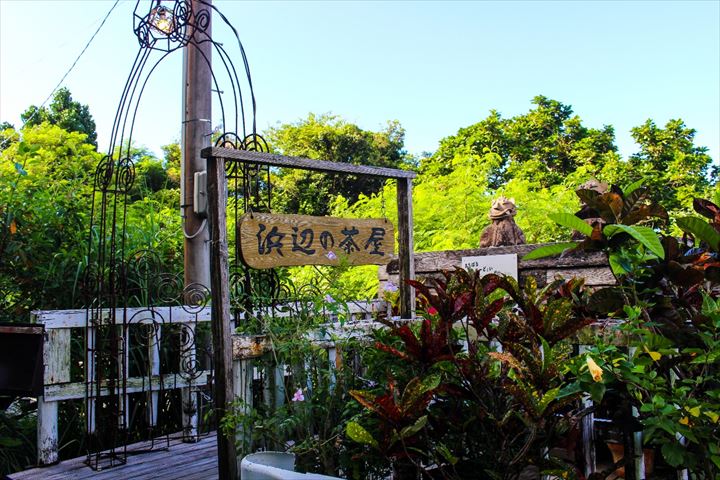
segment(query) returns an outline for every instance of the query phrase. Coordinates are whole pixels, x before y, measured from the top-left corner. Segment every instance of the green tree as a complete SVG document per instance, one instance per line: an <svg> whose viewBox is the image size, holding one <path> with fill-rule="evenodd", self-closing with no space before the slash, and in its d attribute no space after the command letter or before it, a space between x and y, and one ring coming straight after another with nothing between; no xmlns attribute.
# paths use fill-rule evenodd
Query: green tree
<svg viewBox="0 0 720 480"><path fill-rule="evenodd" d="M68 132L57 126L43 123L23 130L23 139L15 142L0 152L0 266L0 317L5 321L15 321L28 318L29 310L36 308L69 308L80 304L79 280L84 269L94 171L100 156L92 145L85 142L85 135L77 132Z"/></svg>
<svg viewBox="0 0 720 480"><path fill-rule="evenodd" d="M522 178L539 182L544 187L563 183L565 176L573 172L580 166L603 162L606 157L615 155L614 132L612 126L604 126L600 129L584 127L579 117L573 114L572 107L543 96L536 96L531 102L536 106L527 113L506 119L502 118L499 112L492 110L487 118L473 125L460 129L457 134L442 139L437 152L422 162L421 171L428 174L445 175L468 158L481 159L486 153L496 153L500 159L488 173L489 186L494 189L513 178Z"/></svg>
<svg viewBox="0 0 720 480"><path fill-rule="evenodd" d="M48 122L70 132L79 132L87 135L86 141L97 146L97 140L96 125L88 106L73 100L70 92L67 88L63 87L56 91L50 104L49 107L38 107L34 105L31 106L20 116L26 126L35 126L44 122Z"/></svg>
<svg viewBox="0 0 720 480"><path fill-rule="evenodd" d="M169 144L168 144L161 147L163 151L164 161L164 168L166 169L169 180L173 186L179 187L181 179L180 177L181 173L181 150L178 142L174 142Z"/></svg>
<svg viewBox="0 0 720 480"><path fill-rule="evenodd" d="M13 125L8 122L4 121L0 123L0 152L6 148L14 141L18 139L18 133L15 129Z"/></svg>
<svg viewBox="0 0 720 480"><path fill-rule="evenodd" d="M639 152L630 157L626 177L627 182L643 179L643 184L647 187L653 199L669 210L676 210L690 207L693 198L709 196L709 190L717 181L717 169L711 169L712 159L707 153L709 149L694 145L696 130L688 127L681 119L667 121L665 128L658 127L652 120L648 120L642 125L632 129L632 136L640 148Z"/></svg>
<svg viewBox="0 0 720 480"><path fill-rule="evenodd" d="M404 149L404 130L397 121L388 122L386 128L377 132L367 131L336 116L309 114L307 118L295 123L285 124L270 129L266 132L267 138L274 151L285 155L347 163L395 168L408 166L408 160ZM340 194L352 201L356 201L361 194L369 195L380 190L383 183L380 179L347 175L330 175L300 170L287 170L279 173L274 180L274 210L322 216L330 212L327 199Z"/></svg>

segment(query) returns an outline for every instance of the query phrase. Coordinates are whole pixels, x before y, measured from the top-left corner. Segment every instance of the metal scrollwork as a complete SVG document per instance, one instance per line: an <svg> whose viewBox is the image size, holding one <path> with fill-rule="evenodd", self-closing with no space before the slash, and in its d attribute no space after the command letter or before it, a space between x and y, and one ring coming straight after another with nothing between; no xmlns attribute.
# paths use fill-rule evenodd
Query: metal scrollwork
<svg viewBox="0 0 720 480"><path fill-rule="evenodd" d="M264 152L269 152L269 148L267 143L265 139L261 136L255 133L253 133L245 137L242 143L243 145L243 149L247 151Z"/></svg>
<svg viewBox="0 0 720 480"><path fill-rule="evenodd" d="M116 184L118 193L128 193L132 187L135 179L135 170L133 161L130 158L126 157L118 162L117 169L117 177Z"/></svg>
<svg viewBox="0 0 720 480"><path fill-rule="evenodd" d="M97 165L95 175L95 190L107 191L112 182L114 167L114 163L111 157L106 155L102 159Z"/></svg>
<svg viewBox="0 0 720 480"><path fill-rule="evenodd" d="M212 83L220 109L220 128L238 132L223 134L216 144L223 147L268 152L267 143L256 134L256 104L246 55L236 30L215 6L202 0L138 0L133 11L133 32L140 46L120 97L107 153L96 166L90 229L88 235L88 264L82 277L82 290L86 303L86 395L88 464L97 470L125 463L127 452L124 441L128 432L142 430L155 440L163 433L167 441L173 425L198 435L199 398L209 398L199 380L213 377L207 317L210 294L207 286L193 284L183 288L182 268L151 250L137 250L137 234L128 228L128 202L142 193L135 187L136 173L129 147L132 143L136 116L150 77L163 60L182 48L196 49L209 65L212 59L200 49L209 44L220 68L211 68ZM236 208L242 209L249 196L268 192L269 180L259 171L252 175L254 187L245 182L250 173L229 162L228 178L235 178ZM229 28L237 41L238 54L231 52L209 35L212 23ZM168 384L182 390L182 421L170 420L170 415L178 413L164 394ZM242 297L248 300L250 291L261 291L272 296L275 286L267 290L265 278L258 284L246 282L249 277L245 271L242 276ZM127 389L128 376L143 377L142 391L130 394ZM231 92L231 101L224 100L222 91ZM144 409L150 412L146 415L132 415ZM234 67L239 58L242 69Z"/></svg>

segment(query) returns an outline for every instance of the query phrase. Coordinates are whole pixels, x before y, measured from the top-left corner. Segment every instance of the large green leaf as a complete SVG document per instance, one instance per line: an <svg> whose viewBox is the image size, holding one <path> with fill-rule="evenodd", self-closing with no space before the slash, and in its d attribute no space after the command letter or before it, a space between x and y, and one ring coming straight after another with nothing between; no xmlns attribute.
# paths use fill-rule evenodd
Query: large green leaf
<svg viewBox="0 0 720 480"><path fill-rule="evenodd" d="M378 448L378 443L367 430L356 422L350 421L346 426L346 433L349 438L357 443L369 445Z"/></svg>
<svg viewBox="0 0 720 480"><path fill-rule="evenodd" d="M662 453L664 458L668 464L674 467L679 467L683 463L684 457L684 453L685 449L678 443L664 443L661 448Z"/></svg>
<svg viewBox="0 0 720 480"><path fill-rule="evenodd" d="M537 406L537 413L541 415L545 410L551 402L557 398L560 392L561 387L557 387L552 389L545 393L539 402Z"/></svg>
<svg viewBox="0 0 720 480"><path fill-rule="evenodd" d="M530 252L523 257L522 256L522 260L533 260L537 259L556 255L560 254L569 249L577 247L578 242L564 242L562 243L557 243L543 246L535 249Z"/></svg>
<svg viewBox="0 0 720 480"><path fill-rule="evenodd" d="M632 226L620 224L612 224L604 226L603 233L609 238L610 238L619 233L627 233L661 259L665 258L664 250L659 238L652 228L640 226Z"/></svg>
<svg viewBox="0 0 720 480"><path fill-rule="evenodd" d="M402 429L399 435L400 439L405 439L414 435L424 428L427 423L427 414L417 419L417 421L412 425L406 427Z"/></svg>
<svg viewBox="0 0 720 480"><path fill-rule="evenodd" d="M592 226L585 222L581 219L570 213L555 213L548 215L548 218L563 226L576 230L584 235L589 236L592 234Z"/></svg>
<svg viewBox="0 0 720 480"><path fill-rule="evenodd" d="M714 251L718 251L720 244L720 234L704 220L698 217L682 217L677 219L677 226L685 232L693 235L697 239L707 243Z"/></svg>
<svg viewBox="0 0 720 480"><path fill-rule="evenodd" d="M642 186L645 180L646 179L640 179L623 188L623 195L626 197Z"/></svg>
<svg viewBox="0 0 720 480"><path fill-rule="evenodd" d="M609 263L612 271L615 276L618 277L626 274L632 271L632 266L630 262L628 262L626 258L616 253L609 254Z"/></svg>

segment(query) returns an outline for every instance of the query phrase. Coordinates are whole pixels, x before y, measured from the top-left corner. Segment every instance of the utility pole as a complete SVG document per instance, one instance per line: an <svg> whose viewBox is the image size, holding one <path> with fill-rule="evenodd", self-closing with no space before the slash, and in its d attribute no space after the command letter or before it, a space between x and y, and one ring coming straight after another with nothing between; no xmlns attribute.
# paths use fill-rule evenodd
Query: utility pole
<svg viewBox="0 0 720 480"><path fill-rule="evenodd" d="M184 240L184 285L186 289L192 285L200 285L206 288L193 289L204 293L210 287L209 246L209 230L207 222L207 185L199 178L200 190L196 189L195 181L198 173L206 171L206 160L200 156L201 149L210 145L212 128L211 117L212 96L211 87L211 71L212 43L208 41L211 35L211 20L205 32L187 32L196 35L195 40L183 49L183 115L181 149L181 206L183 218ZM192 11L195 15L205 9L211 15L210 0L192 0ZM184 300L186 304L197 303L203 299L188 292Z"/></svg>
<svg viewBox="0 0 720 480"><path fill-rule="evenodd" d="M185 47L183 59L183 113L181 175L184 240L184 288L191 287L184 297L187 305L210 299L192 294L194 285L201 285L200 292L209 292L211 287L210 272L210 227L208 223L208 185L214 191L214 198L225 198L224 169L218 170L216 162L212 164L213 179L208 178L207 161L201 157L201 150L210 145L212 129L211 117L212 89L211 59L213 51L211 39L212 12L210 0L190 0L195 22L199 12L206 11L211 17L205 32L187 32L195 36L194 41ZM229 300L212 304L213 357L218 378L214 385L215 411L221 416L228 410L233 399L232 390L232 362L229 332L225 321L229 316ZM238 476L234 436L227 436L218 428L218 475L220 480L236 480ZM227 289L227 251L225 246L223 259L214 267L214 275L224 276L224 281L215 281L214 289ZM213 228L216 232L215 243L221 234L220 227L225 228L225 201L219 201L213 219ZM183 395L183 408L193 412L197 411L196 397L189 390L187 395ZM195 418L189 421L192 429L197 418L194 412Z"/></svg>

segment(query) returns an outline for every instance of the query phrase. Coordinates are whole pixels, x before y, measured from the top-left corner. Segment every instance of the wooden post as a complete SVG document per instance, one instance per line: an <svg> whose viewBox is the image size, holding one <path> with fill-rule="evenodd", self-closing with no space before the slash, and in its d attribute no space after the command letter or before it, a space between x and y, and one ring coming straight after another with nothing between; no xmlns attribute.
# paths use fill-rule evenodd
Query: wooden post
<svg viewBox="0 0 720 480"><path fill-rule="evenodd" d="M158 322L156 331L152 323L148 328L148 336L147 340L148 344L148 353L150 368L149 377L160 376L160 355L162 335L162 328ZM149 402L148 417L148 422L151 427L157 426L158 418L158 411L159 393L155 391L147 393Z"/></svg>
<svg viewBox="0 0 720 480"><path fill-rule="evenodd" d="M210 262L211 282L211 322L213 338L213 352L215 371L214 394L217 419L221 419L229 409L233 399L232 351L228 251L227 239L226 210L227 195L224 162L222 158L208 158L209 216L211 239L211 258ZM217 429L218 448L218 468L220 480L236 480L238 475L234 438L224 435L221 429Z"/></svg>
<svg viewBox="0 0 720 480"><path fill-rule="evenodd" d="M415 278L414 269L414 262L412 192L412 178L397 178L398 237L399 280L400 304L400 314L401 318L408 319L413 317L415 310L415 295L414 288L407 285L406 280L411 280Z"/></svg>
<svg viewBox="0 0 720 480"><path fill-rule="evenodd" d="M595 442L594 425L595 421L594 417L594 413L587 413L581 420L582 449L584 462L583 469L584 476L588 477L596 471L596 455ZM593 402L589 395L583 395L581 402L583 408L587 408L592 406ZM589 348L587 345L579 345L579 355L586 353Z"/></svg>
<svg viewBox="0 0 720 480"><path fill-rule="evenodd" d="M210 21L205 33L189 31L187 35L199 35L198 44L192 43L184 48L183 63L183 108L181 174L181 204L184 234L184 285L199 284L207 287L209 283L209 234L204 214L198 214L194 209L195 173L206 171L206 160L199 155L202 148L209 146L211 131L212 78L211 72L212 44L209 40L212 22ZM206 11L211 15L210 0L192 0L192 10L196 16L200 11Z"/></svg>
<svg viewBox="0 0 720 480"><path fill-rule="evenodd" d="M193 387L189 386L181 389L181 395L183 407L182 421L183 429L183 442L194 442L198 440L198 408L197 393ZM180 365L179 367L181 372L183 368L197 368L196 339L196 333L194 324L182 324L181 340L183 345L189 345L188 350L182 349L181 354ZM188 335L187 339L183 336Z"/></svg>
<svg viewBox="0 0 720 480"><path fill-rule="evenodd" d="M43 352L44 374L44 385L49 385L70 382L71 342L70 329L52 329L46 331ZM56 463L58 459L58 401L45 402L44 396L39 396L38 401L37 432L38 464L45 465Z"/></svg>
<svg viewBox="0 0 720 480"><path fill-rule="evenodd" d="M241 413L247 414L251 412L254 405L253 399L254 362L249 358L242 358L234 361L233 367L234 375L234 396L243 402L240 408ZM252 441L251 431L244 426L237 428L235 438L242 446L241 454L246 455L252 452ZM237 458L238 465L241 459Z"/></svg>

